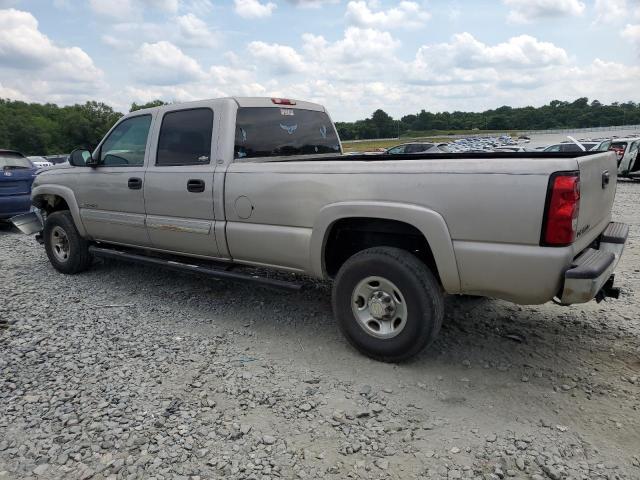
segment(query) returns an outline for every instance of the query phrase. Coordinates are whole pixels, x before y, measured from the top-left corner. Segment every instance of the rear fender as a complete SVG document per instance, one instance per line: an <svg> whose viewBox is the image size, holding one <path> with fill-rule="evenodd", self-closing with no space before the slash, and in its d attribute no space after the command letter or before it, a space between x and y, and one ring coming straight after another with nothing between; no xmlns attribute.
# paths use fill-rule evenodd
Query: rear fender
<svg viewBox="0 0 640 480"><path fill-rule="evenodd" d="M419 230L424 236L428 242L433 254L441 281L446 292L453 293L460 293L460 280L452 242L447 225L442 216L434 211L417 205L386 202L353 201L330 204L321 209L314 223L310 246L310 262L312 274L319 278L327 278L325 265L324 252L325 247L331 227L336 221L347 218L375 218L400 221L411 225Z"/></svg>

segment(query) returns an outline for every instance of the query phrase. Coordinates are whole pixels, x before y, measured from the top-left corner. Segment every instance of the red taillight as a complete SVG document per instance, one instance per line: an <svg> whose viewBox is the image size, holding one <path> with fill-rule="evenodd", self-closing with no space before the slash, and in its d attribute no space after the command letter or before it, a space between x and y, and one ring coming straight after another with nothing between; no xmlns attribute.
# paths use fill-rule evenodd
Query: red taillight
<svg viewBox="0 0 640 480"><path fill-rule="evenodd" d="M274 104L281 105L296 105L296 103L294 100L283 98L273 98L271 99Z"/></svg>
<svg viewBox="0 0 640 480"><path fill-rule="evenodd" d="M559 173L551 177L547 201L547 209L545 213L545 221L542 240L544 245L553 246L563 246L570 245L576 238L577 225L580 197L580 181L578 173L572 172L570 173Z"/></svg>

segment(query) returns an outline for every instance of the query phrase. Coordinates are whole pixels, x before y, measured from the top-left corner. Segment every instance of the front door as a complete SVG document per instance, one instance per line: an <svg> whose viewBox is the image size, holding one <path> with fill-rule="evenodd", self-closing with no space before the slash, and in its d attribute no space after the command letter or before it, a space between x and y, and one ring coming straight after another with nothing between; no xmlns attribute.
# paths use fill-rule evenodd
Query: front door
<svg viewBox="0 0 640 480"><path fill-rule="evenodd" d="M215 164L212 160L212 142L214 115L212 108L193 108L178 110L167 110L159 121L158 145L147 169L144 190L147 215L147 230L153 247L168 251L208 257L218 257L218 251L214 229L213 184Z"/></svg>
<svg viewBox="0 0 640 480"><path fill-rule="evenodd" d="M75 181L77 198L83 223L88 233L93 239L139 246L149 246L149 240L145 225L145 205L143 191L145 172L145 158L152 117L149 113L125 119L114 128L102 144L98 152L93 153L99 160L98 167L78 169L79 173Z"/></svg>

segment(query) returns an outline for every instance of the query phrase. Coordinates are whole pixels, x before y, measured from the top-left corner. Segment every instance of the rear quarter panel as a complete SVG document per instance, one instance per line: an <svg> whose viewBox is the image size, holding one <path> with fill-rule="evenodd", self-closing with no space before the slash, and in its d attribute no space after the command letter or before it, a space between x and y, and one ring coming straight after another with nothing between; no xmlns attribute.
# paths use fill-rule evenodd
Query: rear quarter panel
<svg viewBox="0 0 640 480"><path fill-rule="evenodd" d="M321 211L331 204L343 202L358 202L362 204L388 203L421 208L441 216L459 274L458 288L452 286L448 292L478 291L481 287L497 295L509 285L486 289L491 279L482 278L487 266L474 258L483 256L483 246L507 255L511 246L528 246L533 252L543 250L538 246L549 174L554 171L577 169L575 159L503 159L363 161L306 161L251 163L234 163L228 168L225 184L225 212L227 220L227 235L231 256L235 259L281 266L319 276L324 274L317 268L322 262L321 243L311 241ZM463 251L472 250L467 267L455 259L456 244ZM244 196L252 207L248 219L246 208L239 215L237 202ZM412 223L415 227L420 221L421 213L416 213ZM434 250L435 259L447 252ZM535 262L528 262L527 268L535 268ZM423 232L431 244L430 232ZM514 276L505 275L512 284ZM547 267L541 275L548 273Z"/></svg>

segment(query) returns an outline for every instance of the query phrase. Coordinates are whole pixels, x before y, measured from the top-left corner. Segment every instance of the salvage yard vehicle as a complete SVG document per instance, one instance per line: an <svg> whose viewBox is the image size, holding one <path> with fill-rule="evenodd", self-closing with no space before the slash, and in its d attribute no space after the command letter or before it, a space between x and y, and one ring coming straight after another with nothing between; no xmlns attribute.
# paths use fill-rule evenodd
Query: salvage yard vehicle
<svg viewBox="0 0 640 480"><path fill-rule="evenodd" d="M13 150L0 150L0 220L5 220L14 216L31 211L31 188L37 168L21 153Z"/></svg>
<svg viewBox="0 0 640 480"><path fill-rule="evenodd" d="M49 161L45 158L41 156L30 156L28 157L27 157L35 167L40 168L44 168L49 167L53 165L53 163Z"/></svg>
<svg viewBox="0 0 640 480"><path fill-rule="evenodd" d="M406 143L392 147L381 153L384 153L393 155L402 154L418 154L449 153L445 144L436 144L424 142L415 142L411 143Z"/></svg>
<svg viewBox="0 0 640 480"><path fill-rule="evenodd" d="M120 119L94 151L74 150L67 165L56 165L37 175L31 199L45 218L42 239L50 262L61 273L74 274L90 268L93 257L115 258L177 270L296 289L300 282L259 276L242 266L265 267L333 280L332 304L337 323L351 344L365 354L383 361L402 361L418 353L437 337L444 315L444 293L494 297L522 304L541 304L551 300L567 305L618 295L612 278L627 238L628 226L612 222L611 211L616 189L616 159L614 153L495 153L343 155L336 129L323 106L307 102L274 98L226 98L157 107L133 112Z"/></svg>
<svg viewBox="0 0 640 480"><path fill-rule="evenodd" d="M629 178L640 178L640 162L638 161L640 154L640 138L618 138L611 144L610 149L616 153L618 161L618 176Z"/></svg>

